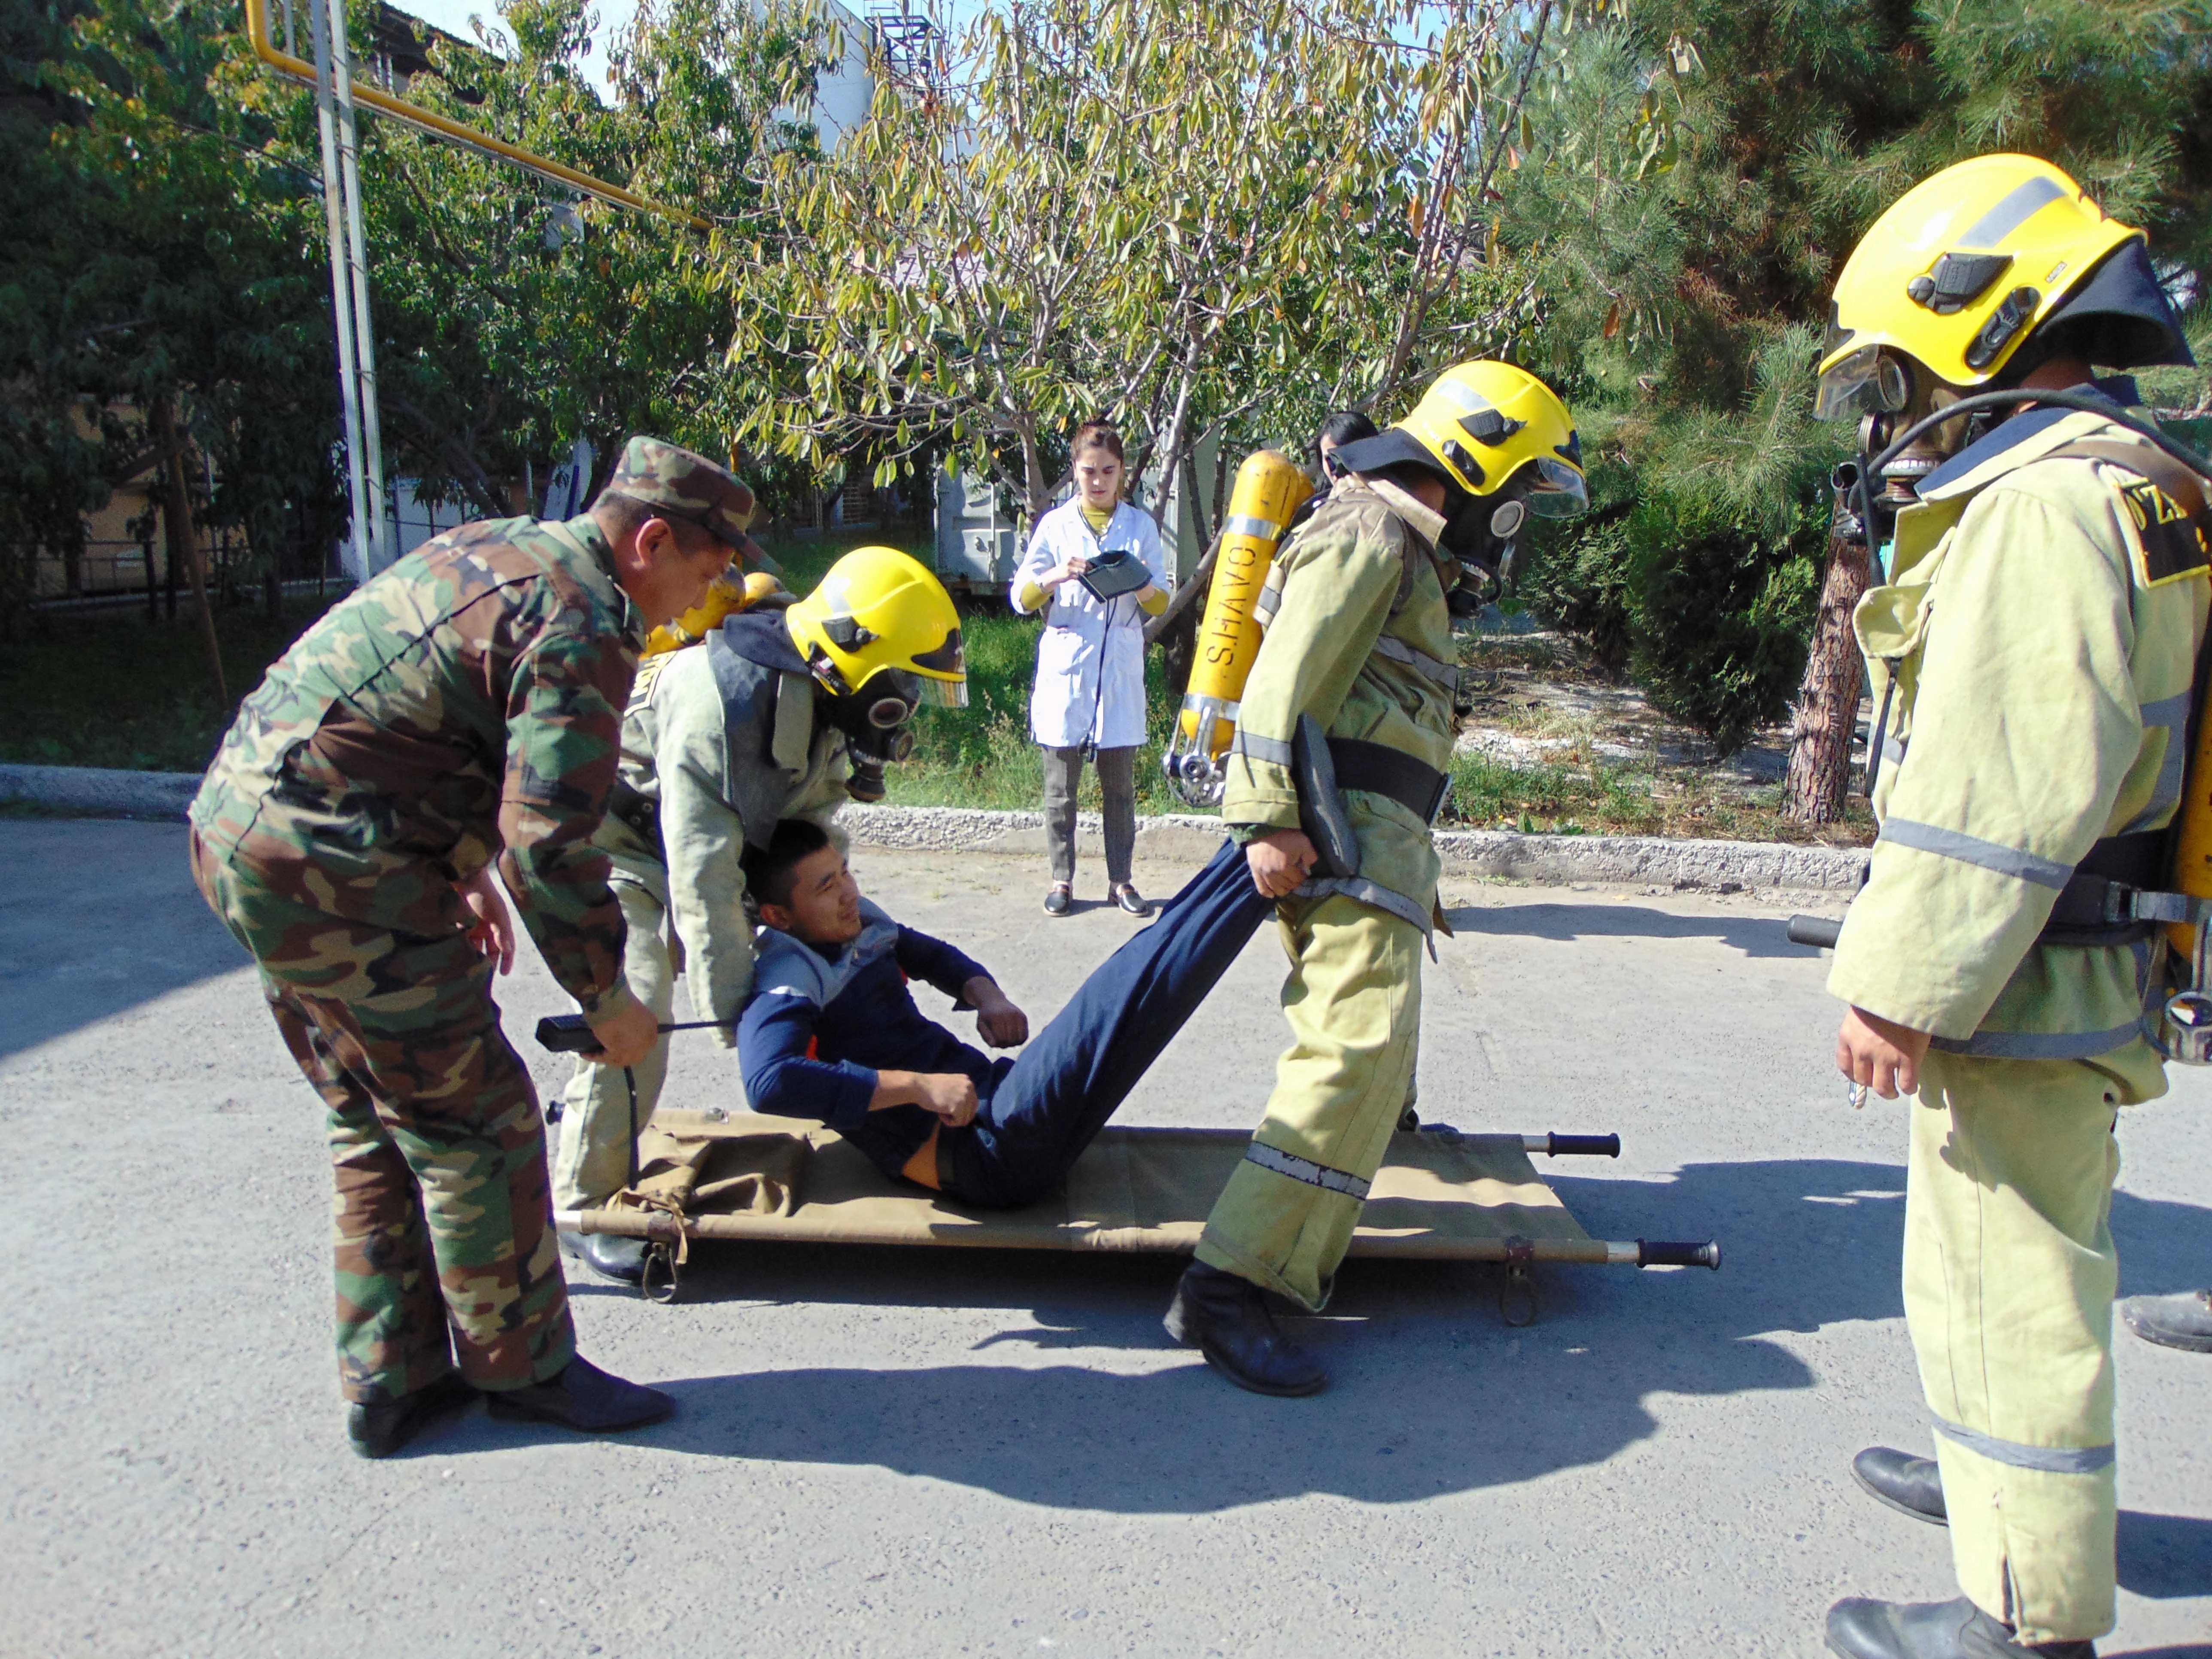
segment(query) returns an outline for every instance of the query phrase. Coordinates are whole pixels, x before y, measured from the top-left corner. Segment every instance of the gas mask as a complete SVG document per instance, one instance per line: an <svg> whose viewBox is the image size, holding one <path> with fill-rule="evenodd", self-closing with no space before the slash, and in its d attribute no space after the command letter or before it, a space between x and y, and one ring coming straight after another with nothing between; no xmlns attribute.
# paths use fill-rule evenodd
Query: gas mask
<svg viewBox="0 0 2212 1659"><path fill-rule="evenodd" d="M1942 422L1921 435L1888 465L1880 479L1863 476L1874 457L1882 453L1896 434L1963 395L1910 357L1885 347L1871 346L1852 354L1820 378L1814 416L1827 420L1859 413L1859 459L1846 478L1841 467L1835 480L1839 496L1856 504L1845 508L1870 546L1880 548L1888 538L1896 514L1917 501L1917 483L1980 434L1986 422L1980 413Z"/></svg>
<svg viewBox="0 0 2212 1659"><path fill-rule="evenodd" d="M903 670L884 669L872 676L858 691L839 695L820 693L821 705L830 723L845 734L852 775L848 783L848 793L855 800L869 805L882 800L886 793L885 767L909 757L916 744L910 721L923 696L918 677Z"/></svg>
<svg viewBox="0 0 2212 1659"><path fill-rule="evenodd" d="M1468 496L1448 522L1439 538L1439 549L1458 560L1465 572L1479 572L1503 592L1512 586L1520 558L1517 539L1530 514L1527 501L1516 493L1504 496ZM1470 583L1463 574L1462 586L1481 586L1480 581Z"/></svg>

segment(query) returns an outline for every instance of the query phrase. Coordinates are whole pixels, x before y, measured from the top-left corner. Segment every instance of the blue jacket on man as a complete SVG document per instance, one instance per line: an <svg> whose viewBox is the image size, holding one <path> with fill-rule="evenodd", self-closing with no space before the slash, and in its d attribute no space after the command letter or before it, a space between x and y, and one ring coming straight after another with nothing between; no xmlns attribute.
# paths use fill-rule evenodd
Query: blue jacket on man
<svg viewBox="0 0 2212 1659"><path fill-rule="evenodd" d="M845 946L815 946L775 929L762 929L754 993L738 1024L744 1086L754 1110L822 1120L861 1149L885 1175L899 1179L936 1129L938 1188L968 1204L1014 1208L1050 1192L1214 986L1273 906L1253 885L1239 848L1225 843L1221 854L1164 906L1161 918L1129 938L1083 985L1017 1059L992 1060L922 1015L907 987L917 976L953 997L985 969L945 943L899 925L863 898L861 933ZM975 1085L979 1107L970 1124L945 1128L928 1109L905 1104L870 1111L880 1070L965 1074Z"/></svg>

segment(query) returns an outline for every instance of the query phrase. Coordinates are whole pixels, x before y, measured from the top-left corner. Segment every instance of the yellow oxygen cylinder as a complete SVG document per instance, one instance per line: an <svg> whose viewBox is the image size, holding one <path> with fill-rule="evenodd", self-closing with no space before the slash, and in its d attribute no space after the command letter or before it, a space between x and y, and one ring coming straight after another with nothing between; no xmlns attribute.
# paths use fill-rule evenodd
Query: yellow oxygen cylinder
<svg viewBox="0 0 2212 1659"><path fill-rule="evenodd" d="M1246 459L1238 470L1224 519L1186 694L1163 766L1171 787L1186 803L1201 806L1219 802L1224 780L1222 760L1233 738L1239 701L1262 635L1254 609L1291 517L1313 493L1314 484L1302 470L1279 452L1261 449Z"/></svg>
<svg viewBox="0 0 2212 1659"><path fill-rule="evenodd" d="M2186 764L2185 792L2174 825L2171 890L2194 898L2212 899L2212 720L2199 711L2196 750ZM2185 961L2193 961L2197 949L2197 927L2186 922L2168 924L2170 946Z"/></svg>

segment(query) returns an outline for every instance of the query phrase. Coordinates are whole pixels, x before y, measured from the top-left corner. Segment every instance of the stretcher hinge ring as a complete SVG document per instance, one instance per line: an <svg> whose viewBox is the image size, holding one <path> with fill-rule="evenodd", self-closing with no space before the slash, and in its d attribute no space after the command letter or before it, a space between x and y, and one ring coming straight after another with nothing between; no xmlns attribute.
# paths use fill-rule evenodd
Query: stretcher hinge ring
<svg viewBox="0 0 2212 1659"><path fill-rule="evenodd" d="M1521 1328L1534 1324L1539 1316L1539 1305L1533 1278L1534 1250L1531 1239L1516 1234L1504 1240L1505 1278L1498 1294L1500 1319L1510 1328Z"/></svg>

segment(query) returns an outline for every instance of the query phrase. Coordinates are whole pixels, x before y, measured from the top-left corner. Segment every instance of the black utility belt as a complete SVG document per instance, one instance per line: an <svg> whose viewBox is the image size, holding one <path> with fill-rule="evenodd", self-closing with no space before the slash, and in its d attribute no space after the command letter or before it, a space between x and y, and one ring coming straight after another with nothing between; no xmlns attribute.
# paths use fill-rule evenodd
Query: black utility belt
<svg viewBox="0 0 2212 1659"><path fill-rule="evenodd" d="M1386 796L1402 805L1425 823L1434 823L1449 790L1450 777L1401 750L1366 740L1330 738L1327 741L1334 770L1334 781L1340 791L1354 790Z"/></svg>
<svg viewBox="0 0 2212 1659"><path fill-rule="evenodd" d="M2150 938L2159 924L2131 915L2134 895L2163 889L2167 878L2167 832L2162 830L2110 837L2094 844L2062 889L2037 942L2051 945L2098 946L2134 944Z"/></svg>

